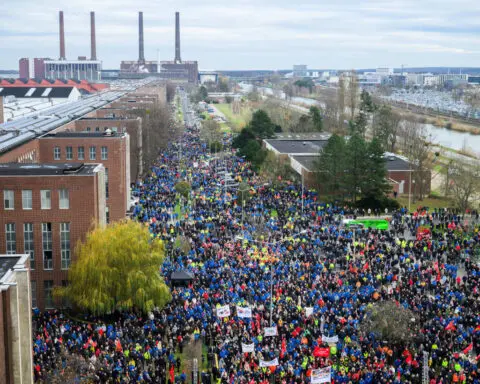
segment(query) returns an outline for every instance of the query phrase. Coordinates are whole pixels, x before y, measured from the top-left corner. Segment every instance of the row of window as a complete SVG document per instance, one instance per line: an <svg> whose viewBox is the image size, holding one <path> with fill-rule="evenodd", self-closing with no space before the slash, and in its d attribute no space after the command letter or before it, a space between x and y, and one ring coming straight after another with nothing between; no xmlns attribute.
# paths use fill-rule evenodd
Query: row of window
<svg viewBox="0 0 480 384"><path fill-rule="evenodd" d="M53 280L45 280L43 283L43 290L45 302L45 308L50 309L54 307L53 291L54 285ZM32 305L33 309L37 307L37 281L33 280L31 282L31 289ZM62 279L62 286L65 287L67 286L67 281Z"/></svg>
<svg viewBox="0 0 480 384"><path fill-rule="evenodd" d="M82 145L77 148L77 160L85 160L85 149ZM74 147L70 146L65 147L66 156L66 160L73 160L73 148ZM101 160L108 160L108 146L101 146ZM89 160L96 160L96 146L90 146L89 151ZM61 148L58 146L54 146L54 160L61 160Z"/></svg>
<svg viewBox="0 0 480 384"><path fill-rule="evenodd" d="M52 270L54 266L53 261L52 228L52 223L41 223L42 237L42 254L43 270ZM61 269L69 269L71 261L70 230L70 223L60 223L60 239L61 261ZM30 255L30 269L35 270L34 234L34 223L23 223L24 253ZM6 254L17 254L16 225L15 223L5 223L6 245Z"/></svg>
<svg viewBox="0 0 480 384"><path fill-rule="evenodd" d="M14 210L15 194L15 190L3 190L4 202L4 210ZM41 209L52 209L51 199L52 195L52 190L40 190L40 197ZM59 203L59 209L69 209L69 193L68 189L58 189ZM33 205L32 190L22 190L22 209L27 210L31 210Z"/></svg>

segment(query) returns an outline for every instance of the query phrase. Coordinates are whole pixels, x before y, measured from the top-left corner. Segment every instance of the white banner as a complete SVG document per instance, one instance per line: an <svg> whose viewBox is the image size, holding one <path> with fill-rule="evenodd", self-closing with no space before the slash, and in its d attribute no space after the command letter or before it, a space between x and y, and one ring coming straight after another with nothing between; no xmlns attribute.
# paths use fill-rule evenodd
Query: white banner
<svg viewBox="0 0 480 384"><path fill-rule="evenodd" d="M247 307L243 307L237 306L236 308L237 312L237 316L241 318L251 318L252 316L252 312L251 308Z"/></svg>
<svg viewBox="0 0 480 384"><path fill-rule="evenodd" d="M268 327L264 328L265 333L263 334L267 337L268 336L277 336L277 327Z"/></svg>
<svg viewBox="0 0 480 384"><path fill-rule="evenodd" d="M249 353L254 352L254 346L253 342L252 344L246 344L242 343L242 352L245 353Z"/></svg>
<svg viewBox="0 0 480 384"><path fill-rule="evenodd" d="M227 305L220 307L217 308L217 316L221 318L230 316L230 307Z"/></svg>
<svg viewBox="0 0 480 384"><path fill-rule="evenodd" d="M339 339L338 340L338 336L329 337L325 336L322 336L322 342L329 343L338 343Z"/></svg>
<svg viewBox="0 0 480 384"><path fill-rule="evenodd" d="M312 370L311 379L311 383L313 384L330 383L331 381L331 367L327 367L325 368L317 369Z"/></svg>
<svg viewBox="0 0 480 384"><path fill-rule="evenodd" d="M305 309L306 313L306 317L310 317L313 313L314 308L312 307L306 307Z"/></svg>
<svg viewBox="0 0 480 384"><path fill-rule="evenodd" d="M275 360L270 361L266 361L260 360L260 367L267 367L276 366L280 363L278 363L278 358L273 359Z"/></svg>

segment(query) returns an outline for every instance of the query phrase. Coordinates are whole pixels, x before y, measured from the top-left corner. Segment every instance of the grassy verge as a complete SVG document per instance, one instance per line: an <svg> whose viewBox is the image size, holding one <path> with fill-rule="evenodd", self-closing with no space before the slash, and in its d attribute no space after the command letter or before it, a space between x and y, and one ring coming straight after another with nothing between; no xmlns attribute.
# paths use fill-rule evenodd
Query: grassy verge
<svg viewBox="0 0 480 384"><path fill-rule="evenodd" d="M432 209L437 208L445 208L452 207L452 201L448 198L439 195L438 193L432 192L432 194L422 200L418 200L414 202L412 198L410 211L415 211L417 207L423 206ZM397 198L397 200L401 206L404 206L408 208L408 196L401 196Z"/></svg>
<svg viewBox="0 0 480 384"><path fill-rule="evenodd" d="M242 129L247 123L250 117L250 111L247 109L242 109L241 114L234 114L232 111L231 104L215 104L215 108L216 108L225 115L225 117L231 124L233 129L238 131Z"/></svg>

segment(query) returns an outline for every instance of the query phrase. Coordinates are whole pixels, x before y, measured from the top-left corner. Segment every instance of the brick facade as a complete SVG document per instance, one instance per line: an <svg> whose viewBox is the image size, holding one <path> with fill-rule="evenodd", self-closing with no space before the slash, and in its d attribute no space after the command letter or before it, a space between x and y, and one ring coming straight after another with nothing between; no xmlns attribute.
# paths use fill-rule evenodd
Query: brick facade
<svg viewBox="0 0 480 384"><path fill-rule="evenodd" d="M16 239L16 253L25 253L24 234L24 223L33 223L34 262L30 272L31 279L36 285L36 303L38 308L45 309L44 290L44 281L53 281L53 286L60 286L62 282L67 280L67 269L62 269L60 234L61 223L70 223L70 257L73 262L75 257L74 250L78 240L83 240L87 232L96 224L105 225L105 211L104 168L98 164L89 166L93 171L87 174L31 175L5 176L0 173L0 179L2 202L0 209L0 254L7 254L6 243L6 224L15 223ZM53 269L44 268L42 230L42 223L51 223ZM4 190L14 190L14 210L5 209L4 202ZM51 209L41 209L41 190L51 190ZM22 190L32 190L32 209L23 209L22 200ZM59 209L59 194L61 189L68 189L69 209Z"/></svg>
<svg viewBox="0 0 480 384"><path fill-rule="evenodd" d="M128 203L130 195L130 175L129 152L126 148L130 148L129 135L125 134L106 136L102 134L82 134L80 138L74 134L70 135L67 133L59 133L46 136L40 139L40 163L66 163L87 162L102 163L108 176L108 192L106 195L106 206L108 210L109 221L115 221L125 218L128 207ZM67 160L67 147L72 147L72 158ZM95 147L95 159L90 159L90 148ZM59 148L60 152L60 158L56 160L54 154L55 148ZM79 158L79 148L83 147L84 153L84 159ZM107 159L102 159L102 148L106 148Z"/></svg>
<svg viewBox="0 0 480 384"><path fill-rule="evenodd" d="M37 163L39 159L39 144L38 139L34 139L5 153L0 155L0 163L16 162L23 163Z"/></svg>
<svg viewBox="0 0 480 384"><path fill-rule="evenodd" d="M3 97L0 97L0 124L4 123L4 116L3 101Z"/></svg>
<svg viewBox="0 0 480 384"><path fill-rule="evenodd" d="M133 182L141 176L143 172L142 132L142 119L139 117L129 118L125 117L111 118L103 117L105 118L83 118L75 121L75 126L70 130L80 132L102 132L108 128L121 133L127 133L130 137L130 180Z"/></svg>

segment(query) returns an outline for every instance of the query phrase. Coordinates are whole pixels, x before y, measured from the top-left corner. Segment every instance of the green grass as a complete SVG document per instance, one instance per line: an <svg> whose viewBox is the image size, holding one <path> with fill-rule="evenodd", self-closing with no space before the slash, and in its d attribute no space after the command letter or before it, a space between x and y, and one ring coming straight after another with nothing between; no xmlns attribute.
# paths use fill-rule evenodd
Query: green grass
<svg viewBox="0 0 480 384"><path fill-rule="evenodd" d="M231 131L231 130L230 126L225 123L221 122L223 123L220 123L220 130L223 132L230 133Z"/></svg>
<svg viewBox="0 0 480 384"><path fill-rule="evenodd" d="M412 199L410 211L415 211L417 207L422 206L429 207L430 209L452 207L452 201L449 199L439 195L435 193L434 193L420 201L418 200L414 203ZM402 196L397 198L397 200L401 206L404 206L408 208L408 196Z"/></svg>
<svg viewBox="0 0 480 384"><path fill-rule="evenodd" d="M231 104L215 104L215 108L216 108L225 115L225 118L232 124L232 128L236 130L241 130L247 123L250 117L250 112L244 109L241 113L237 115L232 113Z"/></svg>

